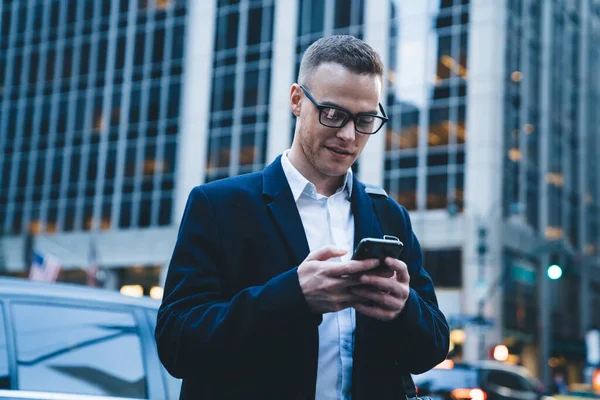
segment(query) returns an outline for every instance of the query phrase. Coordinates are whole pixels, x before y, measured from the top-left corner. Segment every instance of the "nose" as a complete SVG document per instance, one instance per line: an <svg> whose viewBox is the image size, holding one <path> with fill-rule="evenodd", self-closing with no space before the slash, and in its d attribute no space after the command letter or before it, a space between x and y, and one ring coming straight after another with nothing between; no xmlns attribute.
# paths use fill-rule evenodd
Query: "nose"
<svg viewBox="0 0 600 400"><path fill-rule="evenodd" d="M355 139L356 133L354 120L350 119L343 127L339 128L336 136L344 141L352 141Z"/></svg>

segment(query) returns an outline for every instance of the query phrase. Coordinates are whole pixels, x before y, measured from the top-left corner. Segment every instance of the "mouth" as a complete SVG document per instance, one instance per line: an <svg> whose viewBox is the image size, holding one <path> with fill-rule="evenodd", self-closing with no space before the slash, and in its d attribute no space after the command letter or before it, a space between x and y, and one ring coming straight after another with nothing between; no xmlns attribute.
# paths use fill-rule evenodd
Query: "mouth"
<svg viewBox="0 0 600 400"><path fill-rule="evenodd" d="M353 152L347 150L334 147L327 147L326 145L326 147L330 152L339 157L345 158L346 157L352 156Z"/></svg>

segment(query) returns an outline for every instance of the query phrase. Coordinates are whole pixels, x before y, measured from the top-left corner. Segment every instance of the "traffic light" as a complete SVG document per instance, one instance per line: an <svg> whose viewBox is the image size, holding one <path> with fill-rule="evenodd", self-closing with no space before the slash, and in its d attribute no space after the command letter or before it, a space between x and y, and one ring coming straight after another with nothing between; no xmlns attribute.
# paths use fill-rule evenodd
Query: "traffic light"
<svg viewBox="0 0 600 400"><path fill-rule="evenodd" d="M547 269L547 276L552 280L557 280L561 278L563 274L563 270L560 262L560 258L559 254L555 253L551 253L553 254L550 254L550 265Z"/></svg>
<svg viewBox="0 0 600 400"><path fill-rule="evenodd" d="M563 273L562 268L557 264L553 264L548 267L547 272L548 277L553 280L557 280L561 278Z"/></svg>

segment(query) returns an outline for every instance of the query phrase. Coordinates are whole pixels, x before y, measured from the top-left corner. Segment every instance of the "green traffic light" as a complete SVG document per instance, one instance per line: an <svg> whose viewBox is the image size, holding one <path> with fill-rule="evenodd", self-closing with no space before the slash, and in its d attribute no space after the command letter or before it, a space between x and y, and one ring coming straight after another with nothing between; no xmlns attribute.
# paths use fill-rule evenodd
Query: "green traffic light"
<svg viewBox="0 0 600 400"><path fill-rule="evenodd" d="M549 267L548 266L547 274L549 278L553 280L557 280L561 278L562 274L562 268L558 265L554 264Z"/></svg>

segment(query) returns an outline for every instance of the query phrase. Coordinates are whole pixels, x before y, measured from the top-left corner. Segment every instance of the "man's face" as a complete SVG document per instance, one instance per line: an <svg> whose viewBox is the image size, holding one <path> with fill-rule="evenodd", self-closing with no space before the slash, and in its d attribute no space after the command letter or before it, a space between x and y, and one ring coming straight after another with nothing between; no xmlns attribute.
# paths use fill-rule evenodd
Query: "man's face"
<svg viewBox="0 0 600 400"><path fill-rule="evenodd" d="M292 110L297 117L296 134L292 148L299 147L302 158L301 162L304 167L311 169L310 174L317 178L335 177L344 175L361 153L368 140L369 135L356 132L354 120L350 120L341 128L332 128L321 125L319 121L319 110L307 97L299 86L295 84L291 91L291 100ZM379 103L382 86L380 77L373 75L359 75L351 72L339 64L327 63L319 66L310 76L305 84L307 88L318 103L337 106L345 109L354 114L364 112L377 113L379 109Z"/></svg>

